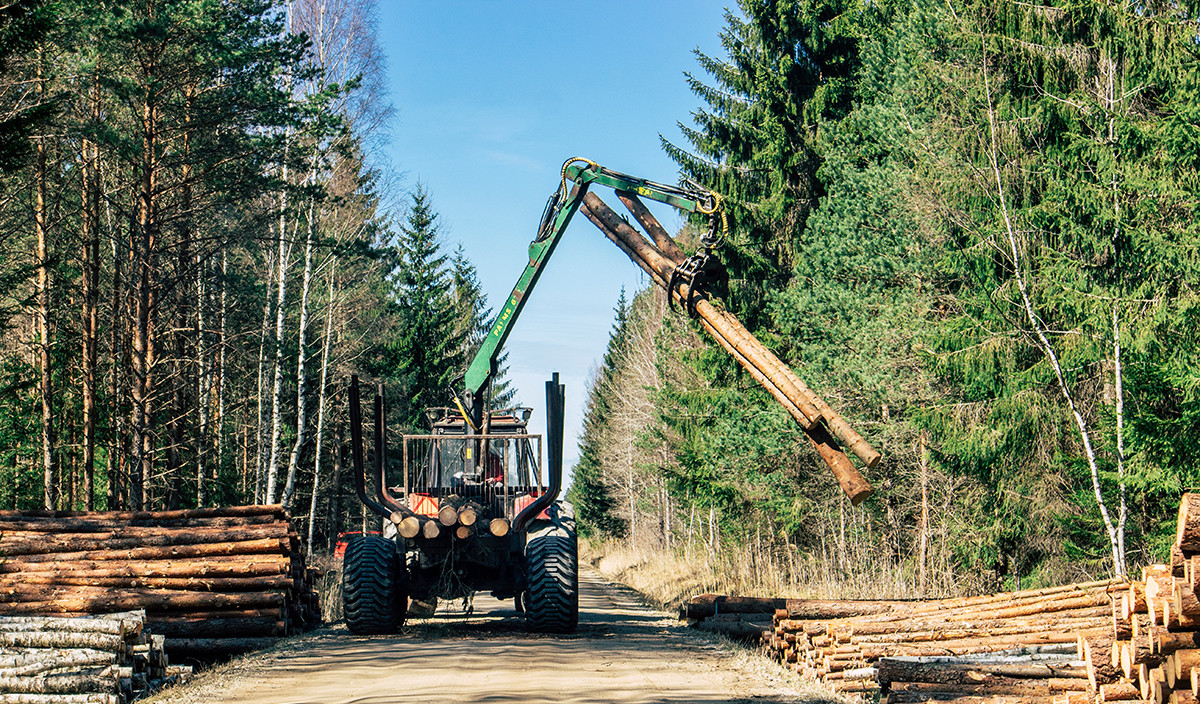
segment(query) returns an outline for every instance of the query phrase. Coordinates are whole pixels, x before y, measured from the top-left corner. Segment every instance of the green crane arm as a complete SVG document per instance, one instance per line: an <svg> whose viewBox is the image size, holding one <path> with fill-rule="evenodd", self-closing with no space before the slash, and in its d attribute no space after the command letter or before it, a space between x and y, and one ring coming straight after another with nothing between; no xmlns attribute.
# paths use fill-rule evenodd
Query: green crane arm
<svg viewBox="0 0 1200 704"><path fill-rule="evenodd" d="M498 359L505 343L540 275L591 185L596 184L631 193L664 203L689 213L711 213L716 206L715 196L700 187L688 188L661 184L613 171L585 159L576 158L564 163L561 187L549 198L536 238L528 245L529 262L504 304L496 320L473 359L465 375L465 400L469 409L469 422L478 428L482 422L484 393L497 372ZM568 191L568 182L573 182L577 185Z"/></svg>

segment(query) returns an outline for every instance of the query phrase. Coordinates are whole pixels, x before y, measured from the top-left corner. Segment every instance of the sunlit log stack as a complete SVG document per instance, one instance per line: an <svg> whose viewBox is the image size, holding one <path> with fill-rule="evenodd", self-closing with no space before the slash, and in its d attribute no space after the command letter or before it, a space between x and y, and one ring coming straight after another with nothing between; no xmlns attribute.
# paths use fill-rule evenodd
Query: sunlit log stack
<svg viewBox="0 0 1200 704"><path fill-rule="evenodd" d="M320 621L314 570L307 570L300 540L280 506L240 506L153 512L0 512L0 614L30 614L66 616L145 609L147 626L153 633L168 636L167 649L176 654L215 656L265 647L278 637L308 629Z"/></svg>
<svg viewBox="0 0 1200 704"><path fill-rule="evenodd" d="M1082 704L1086 702L1151 702L1155 704L1200 704L1200 494L1185 494L1181 503L1170 563L1145 566L1134 580L1121 578L1051 588L921 602L893 601L788 600L700 595L685 607L684 614L696 627L750 640L758 630L760 647L773 658L840 691L884 694L889 702L952 701L973 703L1030 702L1037 704Z"/></svg>
<svg viewBox="0 0 1200 704"><path fill-rule="evenodd" d="M1169 564L1149 565L1141 570L1141 580L1130 583L1114 605L1113 628L1107 639L1101 638L1081 640L1081 651L1086 652L1090 676L1099 689L1099 701L1141 700L1159 703L1185 704L1197 701L1200 690L1200 601L1196 597L1200 583L1200 494L1185 494L1179 508L1176 537Z"/></svg>
<svg viewBox="0 0 1200 704"><path fill-rule="evenodd" d="M185 679L192 672L188 666L169 666L163 648L164 638L147 632L145 612L137 611L82 617L64 618L41 616L0 616L0 702L20 702L24 704L124 704L147 695L168 683Z"/></svg>
<svg viewBox="0 0 1200 704"><path fill-rule="evenodd" d="M1086 670L1081 663L1071 671L1062 661L1074 661L1079 634L1100 635L1113 629L1110 591L1125 582L1108 580L1063 587L921 602L869 601L827 602L788 601L786 608L775 612L772 629L763 634L761 645L769 655L796 668L799 673L822 680L838 691L874 692L880 685L877 663L882 658L908 658L893 661L893 674L897 663L913 663L910 676L921 677L944 667L948 672L963 668L975 673L958 676L962 681L940 683L940 687L923 687L921 680L913 680L914 694L900 696L897 701L1004 695L1006 686L1020 696L1069 697L1087 692ZM861 611L834 618L806 606L810 603L826 608L826 603L843 604L846 611ZM1014 672L1028 664L1018 682ZM1007 667L1008 674L987 670ZM971 686L971 677L980 680Z"/></svg>

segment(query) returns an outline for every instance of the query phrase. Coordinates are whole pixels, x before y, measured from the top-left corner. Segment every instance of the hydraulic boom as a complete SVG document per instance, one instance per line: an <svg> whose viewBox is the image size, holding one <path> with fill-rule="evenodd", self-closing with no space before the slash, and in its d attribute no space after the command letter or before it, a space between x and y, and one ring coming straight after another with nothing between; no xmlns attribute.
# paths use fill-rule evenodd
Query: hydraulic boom
<svg viewBox="0 0 1200 704"><path fill-rule="evenodd" d="M455 402L474 431L485 430L487 390L497 371L497 362L505 343L539 277L576 212L582 210L599 229L668 292L670 301L679 301L702 326L726 350L793 416L835 475L844 490L856 504L873 491L840 449L839 439L868 467L874 467L882 456L795 375L793 371L750 334L732 314L712 304L707 298L707 285L721 274L714 250L728 232L728 221L718 195L697 185L670 186L613 171L586 159L574 158L563 164L561 185L549 198L535 238L529 245L529 261L465 374L462 397L455 395ZM710 226L698 252L686 257L640 200L639 196L664 203L687 213L709 215ZM653 244L588 191L593 184L612 188L649 235Z"/></svg>

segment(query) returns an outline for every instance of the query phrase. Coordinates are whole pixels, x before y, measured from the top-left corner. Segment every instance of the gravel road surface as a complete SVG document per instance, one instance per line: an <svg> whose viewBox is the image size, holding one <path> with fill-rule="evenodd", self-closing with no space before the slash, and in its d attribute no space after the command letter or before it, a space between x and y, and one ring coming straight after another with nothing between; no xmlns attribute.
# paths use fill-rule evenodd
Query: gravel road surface
<svg viewBox="0 0 1200 704"><path fill-rule="evenodd" d="M608 582L597 572L584 568L581 574L580 625L576 634L557 636L529 634L511 604L480 596L475 601L472 615L444 605L433 618L412 621L400 635L355 637L340 624L285 642L272 649L205 672L188 684L164 692L146 702L156 704L415 704L672 703L689 704L799 702L810 704L838 701L796 681L768 661L709 636L684 628L672 616L646 607L632 590Z"/></svg>

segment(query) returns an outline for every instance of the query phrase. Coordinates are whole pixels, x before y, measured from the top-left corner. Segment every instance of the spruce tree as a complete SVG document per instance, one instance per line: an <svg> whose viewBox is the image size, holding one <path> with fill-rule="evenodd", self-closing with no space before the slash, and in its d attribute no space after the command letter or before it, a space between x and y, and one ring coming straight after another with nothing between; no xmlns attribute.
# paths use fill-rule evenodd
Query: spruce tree
<svg viewBox="0 0 1200 704"><path fill-rule="evenodd" d="M626 520L616 514L617 502L606 480L601 456L604 443L612 439L608 430L610 395L614 392L613 382L622 365L627 343L629 315L629 303L623 287L614 312L615 316L604 356L592 379L584 414L584 424L579 443L579 458L572 471L572 482L568 497L575 507L581 535L588 537L614 538L623 537L627 528Z"/></svg>
<svg viewBox="0 0 1200 704"><path fill-rule="evenodd" d="M491 308L487 303L487 297L480 287L475 268L467 257L464 248L459 244L453 255L451 265L452 287L455 313L458 323L457 336L459 341L460 373L464 373L495 321ZM498 359L497 372L491 383L489 402L492 408L501 409L509 406L515 402L516 391L507 377L507 361L508 353L506 349Z"/></svg>
<svg viewBox="0 0 1200 704"><path fill-rule="evenodd" d="M399 381L401 401L396 411L403 424L412 429L424 426L424 409L446 404L460 365L461 353L460 326L453 299L447 257L440 249L438 216L431 206L428 190L419 183L414 191L406 218L400 226L398 245L401 255L401 262L395 277L394 296L401 322L390 353L394 372Z"/></svg>

